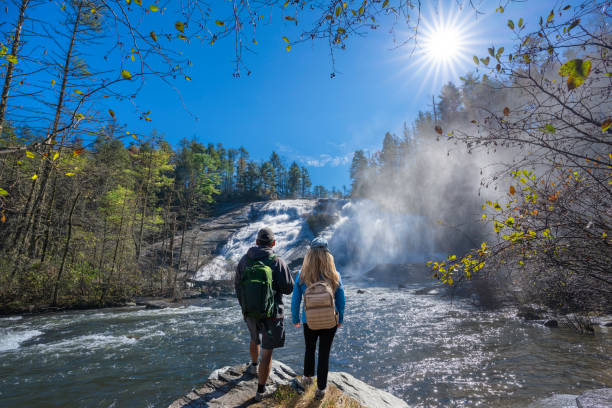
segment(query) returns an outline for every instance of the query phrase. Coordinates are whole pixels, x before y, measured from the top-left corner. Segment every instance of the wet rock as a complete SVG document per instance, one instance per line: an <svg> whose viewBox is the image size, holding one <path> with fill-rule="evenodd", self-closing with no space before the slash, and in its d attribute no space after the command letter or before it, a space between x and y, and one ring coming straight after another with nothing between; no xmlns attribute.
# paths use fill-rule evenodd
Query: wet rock
<svg viewBox="0 0 612 408"><path fill-rule="evenodd" d="M550 397L536 401L530 404L527 408L577 408L576 395L564 394L557 394Z"/></svg>
<svg viewBox="0 0 612 408"><path fill-rule="evenodd" d="M163 300L139 300L141 301L136 301L136 305L143 306L144 306L148 309L159 309L170 308L181 307L182 305L177 303L173 303L169 301Z"/></svg>
<svg viewBox="0 0 612 408"><path fill-rule="evenodd" d="M328 376L328 382L336 386L341 391L353 398L363 405L369 408L408 408L407 403L387 392L373 387L357 379L348 373L340 372L330 372Z"/></svg>
<svg viewBox="0 0 612 408"><path fill-rule="evenodd" d="M555 328L559 326L558 323L558 321L554 319L548 319L543 322L543 325L547 327Z"/></svg>
<svg viewBox="0 0 612 408"><path fill-rule="evenodd" d="M386 298L380 298L379 301L381 302L386 301Z"/></svg>
<svg viewBox="0 0 612 408"><path fill-rule="evenodd" d="M407 286L404 284L400 284L402 283L398 284L398 288L401 289L405 289Z"/></svg>
<svg viewBox="0 0 612 408"><path fill-rule="evenodd" d="M612 388L603 388L601 389L589 390L583 393L575 399L578 407L579 408L608 408L612 407Z"/></svg>
<svg viewBox="0 0 612 408"><path fill-rule="evenodd" d="M537 309L533 307L529 306L522 306L518 308L517 317L520 317L526 320L543 320L544 318L545 310L541 309Z"/></svg>
<svg viewBox="0 0 612 408"><path fill-rule="evenodd" d="M365 292L364 290L360 289L358 289L356 293L360 294L364 294Z"/></svg>

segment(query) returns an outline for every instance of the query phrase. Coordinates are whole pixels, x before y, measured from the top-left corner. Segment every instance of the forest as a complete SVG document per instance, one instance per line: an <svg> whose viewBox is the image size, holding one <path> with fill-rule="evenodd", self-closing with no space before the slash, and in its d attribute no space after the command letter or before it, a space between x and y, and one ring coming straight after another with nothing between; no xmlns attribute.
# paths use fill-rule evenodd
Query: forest
<svg viewBox="0 0 612 408"><path fill-rule="evenodd" d="M35 153L27 150L22 154L9 154L1 156L3 190L2 209L2 303L18 305L49 301L54 306L74 302L93 304L113 303L130 298L146 289L148 294L161 294L171 289L175 273L181 269L184 240L180 240L179 257L169 256L165 265L167 276L143 276L139 263L144 248L151 243L161 241L175 242L169 237L180 236L221 203L328 196L324 186L312 188L308 170L294 162L288 167L277 153L273 152L267 162L250 161L247 149L226 149L220 144L204 145L195 140L183 140L176 150L161 136L154 133L148 139L126 144L114 136L120 129L109 124L106 135L100 136L87 147L80 147L78 141L71 141L71 149L53 149ZM4 127L4 134L10 136L11 146L31 144L37 138L26 129ZM151 283L154 279L163 283L154 287ZM165 249L173 254L173 247Z"/></svg>

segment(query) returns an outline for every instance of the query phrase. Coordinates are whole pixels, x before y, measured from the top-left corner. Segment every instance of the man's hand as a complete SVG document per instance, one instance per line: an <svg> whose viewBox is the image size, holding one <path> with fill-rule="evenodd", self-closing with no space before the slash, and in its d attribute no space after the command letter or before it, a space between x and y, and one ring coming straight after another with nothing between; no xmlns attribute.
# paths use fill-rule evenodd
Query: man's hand
<svg viewBox="0 0 612 408"><path fill-rule="evenodd" d="M299 322L293 325L297 328L300 328L301 327L301 323Z"/></svg>

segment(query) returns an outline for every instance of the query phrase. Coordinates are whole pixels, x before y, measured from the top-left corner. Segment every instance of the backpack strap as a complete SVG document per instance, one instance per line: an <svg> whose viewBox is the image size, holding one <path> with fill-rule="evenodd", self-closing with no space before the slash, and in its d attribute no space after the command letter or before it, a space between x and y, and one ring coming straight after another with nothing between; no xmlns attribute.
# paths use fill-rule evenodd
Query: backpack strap
<svg viewBox="0 0 612 408"><path fill-rule="evenodd" d="M272 268L274 266L270 263L276 259L276 254L272 253L273 254L270 254L268 258L255 260L250 258L249 257L247 261L249 266L255 265L257 263L263 263L263 264Z"/></svg>

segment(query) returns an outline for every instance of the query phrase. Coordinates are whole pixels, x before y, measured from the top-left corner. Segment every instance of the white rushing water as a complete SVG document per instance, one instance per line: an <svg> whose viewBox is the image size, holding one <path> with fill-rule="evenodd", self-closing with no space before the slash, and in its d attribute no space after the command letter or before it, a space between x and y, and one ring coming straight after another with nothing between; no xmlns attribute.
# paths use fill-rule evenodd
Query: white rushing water
<svg viewBox="0 0 612 408"><path fill-rule="evenodd" d="M313 235L305 221L316 205L316 200L279 200L266 203L255 220L232 235L221 251L220 255L216 256L211 262L201 268L195 276L195 280L214 280L231 279L234 267L251 246L255 245L257 233L262 227L268 227L272 229L275 235L276 243L275 252L285 259L291 259L294 251L298 251L312 239Z"/></svg>
<svg viewBox="0 0 612 408"><path fill-rule="evenodd" d="M423 262L437 256L430 222L424 216L410 215L383 208L371 200L350 201L346 200L329 201L326 212L335 215L336 221L319 234L329 240L330 248L335 257L337 266L351 270L354 275L367 271L379 264L394 264L410 262ZM302 257L309 241L314 237L307 223L307 218L317 207L317 200L280 200L267 203L256 216L254 221L233 234L218 255L196 273L195 280L216 280L231 279L235 266L240 259L255 242L257 232L264 227L270 227L275 234L276 242L275 252L286 260L292 260Z"/></svg>

